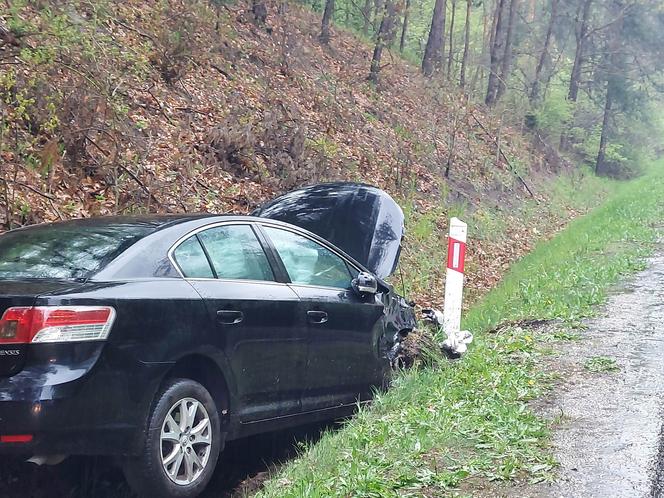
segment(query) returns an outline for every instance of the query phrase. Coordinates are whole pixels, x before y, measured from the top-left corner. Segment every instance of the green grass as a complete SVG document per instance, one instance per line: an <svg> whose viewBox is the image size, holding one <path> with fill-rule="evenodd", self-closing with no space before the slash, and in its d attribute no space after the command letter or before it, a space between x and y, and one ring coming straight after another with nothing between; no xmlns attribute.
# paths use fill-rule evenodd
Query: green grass
<svg viewBox="0 0 664 498"><path fill-rule="evenodd" d="M571 210L582 213L599 204L614 193L621 183L595 176L583 167L577 171L547 178L545 185L538 185L536 190L546 191L547 200L544 204L532 199L523 200L514 206L498 209L490 202L472 206L464 202L448 203L434 206L425 211L418 210L413 198L408 196L398 200L403 207L406 220L406 240L400 263L401 272L395 275L393 282L401 292L420 301L441 296L445 273L446 247L446 220L455 216L467 222L471 241L482 241L484 252L503 251L497 247L515 235L509 226L517 220L530 228L535 239L542 236L550 225L569 220ZM471 284L466 287L466 303L471 304L479 297L480 291ZM466 266L466 274L472 278L479 274L476 261L468 260ZM404 277L402 289L401 271ZM447 195L442 195L440 199L446 199Z"/></svg>
<svg viewBox="0 0 664 498"><path fill-rule="evenodd" d="M559 319L577 325L580 318L592 314L595 306L604 300L607 288L624 275L644 267L644 257L653 249L659 223L664 219L664 179L661 173L654 173L642 179L615 187L612 197L585 217L576 220L550 241L538 245L534 251L513 266L500 285L474 306L465 317L465 327L476 333L476 339L466 356L459 363L440 362L438 366L411 371L399 376L388 393L378 395L371 407L363 409L339 431L327 433L319 442L306 448L300 457L287 465L267 483L260 496L289 497L344 497L437 496L456 493L469 477L508 481L517 477L533 480L551 479L555 472L556 463L548 446L548 424L529 409L527 402L543 394L550 386L555 374L542 371L537 362L547 352L537 334L519 327L502 328L499 333L486 333L501 322L526 318ZM426 235L428 227L418 227Z"/></svg>
<svg viewBox="0 0 664 498"><path fill-rule="evenodd" d="M597 357L592 357L585 361L584 366L588 371L595 373L612 372L616 372L620 370L620 367L616 364L616 360L612 358L601 356L595 356Z"/></svg>

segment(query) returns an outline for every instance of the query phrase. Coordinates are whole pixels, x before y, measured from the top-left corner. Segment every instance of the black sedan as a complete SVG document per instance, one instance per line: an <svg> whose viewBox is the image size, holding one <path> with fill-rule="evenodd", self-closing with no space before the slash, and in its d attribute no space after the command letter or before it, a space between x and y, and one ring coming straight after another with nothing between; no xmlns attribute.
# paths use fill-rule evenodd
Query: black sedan
<svg viewBox="0 0 664 498"><path fill-rule="evenodd" d="M412 309L383 279L396 268L403 229L402 212L387 194L366 185L328 183L287 194L249 216L199 215L112 217L53 223L11 231L0 237L0 453L24 455L40 462L55 462L67 455L117 455L133 488L143 496L189 497L198 495L207 484L226 440L348 414L358 401L369 399L375 387L384 385L390 370L389 352L397 341L416 325Z"/></svg>

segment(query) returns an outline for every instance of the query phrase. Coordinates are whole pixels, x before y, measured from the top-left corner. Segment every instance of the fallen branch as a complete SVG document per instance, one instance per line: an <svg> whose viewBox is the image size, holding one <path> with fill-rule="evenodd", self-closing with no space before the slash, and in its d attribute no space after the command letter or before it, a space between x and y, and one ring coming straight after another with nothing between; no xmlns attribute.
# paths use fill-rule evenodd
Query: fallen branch
<svg viewBox="0 0 664 498"><path fill-rule="evenodd" d="M161 201L159 201L146 185L142 182L138 176L128 168L123 165L118 163L118 167L123 171L129 175L141 188L157 205L161 207L162 205Z"/></svg>
<svg viewBox="0 0 664 498"><path fill-rule="evenodd" d="M217 71L229 80L232 81L234 78L226 71L222 68L214 64L210 64L210 68L211 67Z"/></svg>
<svg viewBox="0 0 664 498"><path fill-rule="evenodd" d="M200 114L204 116L209 116L210 114L209 112L201 111L196 109L192 107L175 107L174 110L179 111L190 113L195 113Z"/></svg>
<svg viewBox="0 0 664 498"><path fill-rule="evenodd" d="M47 199L52 200L56 200L56 197L50 194L43 192L36 188L30 185L24 183L17 180L0 178L3 182L7 183L11 183L27 189Z"/></svg>
<svg viewBox="0 0 664 498"><path fill-rule="evenodd" d="M62 221L65 219L54 203L54 201L50 199L48 200L49 204L53 210L58 216L58 218Z"/></svg>
<svg viewBox="0 0 664 498"><path fill-rule="evenodd" d="M152 97L158 106L160 112L165 118L172 126L176 126L176 123L167 115L165 111L165 107L151 91L154 86L155 85L152 85L146 89L147 93Z"/></svg>
<svg viewBox="0 0 664 498"><path fill-rule="evenodd" d="M146 39L150 40L155 46L158 45L157 40L156 42L155 38L148 34L130 26L123 22L118 19L114 19L113 22L123 27L128 30L133 32Z"/></svg>
<svg viewBox="0 0 664 498"><path fill-rule="evenodd" d="M116 157L113 162L123 171L128 174L157 205L161 207L162 204L144 183L140 179L136 174L126 167L118 162L117 161L117 157L118 143L116 138L111 135L108 131L100 128L92 127L90 129L94 129L107 136L114 142L116 150ZM84 139L86 139L102 153L108 157L110 157L111 153L105 150L86 134L84 132Z"/></svg>
<svg viewBox="0 0 664 498"><path fill-rule="evenodd" d="M533 193L523 178L518 174L516 170L507 157L500 146L497 140L487 129L474 114L471 110L470 114L475 121L481 128L493 141L496 145L498 149L499 154L505 161L508 166L509 170L514 174L523 186L530 195L531 197L535 197Z"/></svg>
<svg viewBox="0 0 664 498"><path fill-rule="evenodd" d="M64 220L63 214L59 211L54 203L56 197L48 193L42 191L28 184L26 184L17 180L11 179L0 178L4 182L6 190L9 183L28 189L34 193L47 199L51 208L56 214L60 220Z"/></svg>
<svg viewBox="0 0 664 498"><path fill-rule="evenodd" d="M213 194L217 197L226 200L231 201L235 200L230 196L225 196L220 193L213 188L207 185L197 178L195 181L195 185L196 184Z"/></svg>

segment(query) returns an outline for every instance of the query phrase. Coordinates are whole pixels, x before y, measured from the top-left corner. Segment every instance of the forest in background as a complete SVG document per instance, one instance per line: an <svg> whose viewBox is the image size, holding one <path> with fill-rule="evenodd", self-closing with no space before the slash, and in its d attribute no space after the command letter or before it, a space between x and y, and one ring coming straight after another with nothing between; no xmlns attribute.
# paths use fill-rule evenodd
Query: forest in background
<svg viewBox="0 0 664 498"><path fill-rule="evenodd" d="M320 40L328 40L327 27L330 18L377 42L369 77L376 81L381 65L381 46L390 47L421 67L424 75L455 83L472 98L498 110L508 125L534 132L537 140L593 167L596 173L621 177L637 175L645 159L659 151L663 129L660 108L662 57L664 53L664 6L659 1L588 0L366 0L359 2L353 0L313 0L312 8L324 9Z"/></svg>

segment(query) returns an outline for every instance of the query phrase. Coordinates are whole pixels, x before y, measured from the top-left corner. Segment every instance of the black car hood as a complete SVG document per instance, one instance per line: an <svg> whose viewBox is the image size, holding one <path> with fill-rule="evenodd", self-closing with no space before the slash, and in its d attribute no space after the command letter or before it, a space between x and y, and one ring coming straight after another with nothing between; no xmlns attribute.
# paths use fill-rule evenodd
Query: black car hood
<svg viewBox="0 0 664 498"><path fill-rule="evenodd" d="M344 251L380 278L385 278L394 272L397 266L404 232L404 215L398 204L385 192L370 185L354 183L326 183L307 187L287 193L271 201L254 211L252 215L283 221L305 229L327 240Z"/></svg>

